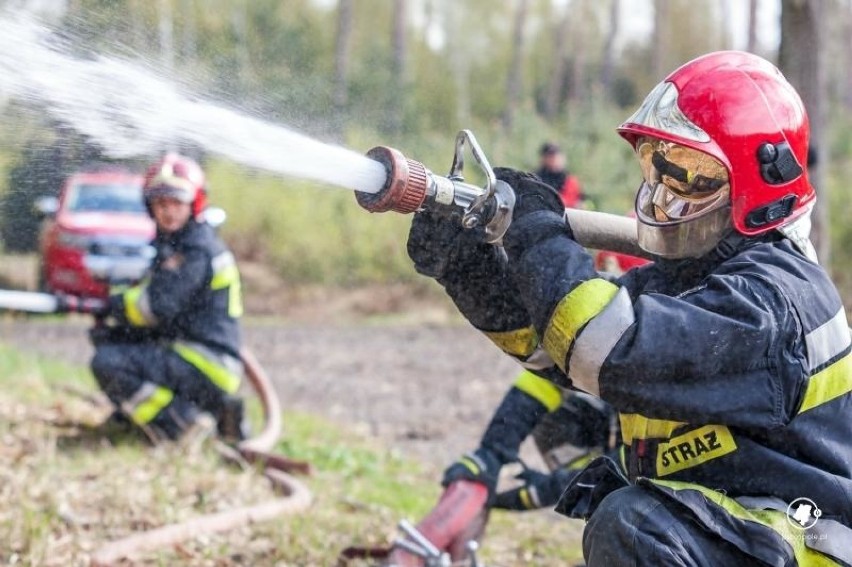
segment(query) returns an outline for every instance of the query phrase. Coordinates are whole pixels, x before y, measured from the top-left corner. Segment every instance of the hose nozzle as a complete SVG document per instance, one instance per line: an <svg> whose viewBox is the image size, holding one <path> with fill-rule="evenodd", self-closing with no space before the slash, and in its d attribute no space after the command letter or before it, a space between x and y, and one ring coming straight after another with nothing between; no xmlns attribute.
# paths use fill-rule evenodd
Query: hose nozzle
<svg viewBox="0 0 852 567"><path fill-rule="evenodd" d="M366 155L382 164L387 172L387 179L383 187L376 193L356 192L356 199L361 206L371 212L393 211L407 214L423 209L450 216L459 214L462 226L469 229L483 227L486 242L498 243L510 224L515 198L514 193L508 185L496 179L494 172L472 133L468 130L461 130L456 138L454 160L448 176L435 175L419 162L405 158L398 150L384 146L373 147ZM464 167L463 148L468 143L475 160L485 174L485 183L483 187L464 182L463 171Z"/></svg>
<svg viewBox="0 0 852 567"><path fill-rule="evenodd" d="M405 158L402 153L395 149L384 146L377 146L367 152L366 156L382 164L387 172L387 180L381 190L377 193L355 192L357 201L362 207L371 212L384 212L391 211L407 214L417 211L423 203L426 197L430 174L422 163Z"/></svg>

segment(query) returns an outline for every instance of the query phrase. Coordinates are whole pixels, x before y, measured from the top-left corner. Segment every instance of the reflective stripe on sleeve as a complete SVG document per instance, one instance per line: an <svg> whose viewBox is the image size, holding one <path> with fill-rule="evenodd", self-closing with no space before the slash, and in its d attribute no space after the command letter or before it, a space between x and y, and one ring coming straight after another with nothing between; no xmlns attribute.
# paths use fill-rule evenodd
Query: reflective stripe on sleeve
<svg viewBox="0 0 852 567"><path fill-rule="evenodd" d="M852 392L852 354L847 354L846 356L809 378L802 404L799 410L800 414L848 393Z"/></svg>
<svg viewBox="0 0 852 567"><path fill-rule="evenodd" d="M568 364L569 369L568 374L576 387L596 396L600 395L599 378L601 367L612 349L625 332L635 321L633 306L627 290L622 288L598 316L592 319L577 339Z"/></svg>
<svg viewBox="0 0 852 567"><path fill-rule="evenodd" d="M235 362L231 365L235 368L229 368L227 363L230 357L218 356L200 345L183 342L176 342L173 346L174 351L190 364L196 368L220 389L229 394L233 394L238 390L241 379L241 369L235 366L240 363Z"/></svg>
<svg viewBox="0 0 852 567"><path fill-rule="evenodd" d="M530 486L528 487L524 487L519 490L519 499L526 510L542 508L536 486Z"/></svg>
<svg viewBox="0 0 852 567"><path fill-rule="evenodd" d="M145 425L155 418L163 409L169 405L174 397L174 393L170 390L162 386L159 386L150 382L145 382L130 399L122 403L122 410L129 416L132 421L138 425Z"/></svg>
<svg viewBox="0 0 852 567"><path fill-rule="evenodd" d="M687 424L682 422L649 418L639 414L628 414L620 413L619 418L624 444L629 445L636 439L666 439L672 436L673 432L680 427Z"/></svg>
<svg viewBox="0 0 852 567"><path fill-rule="evenodd" d="M142 285L134 286L127 289L122 296L125 310L125 316L130 324L134 326L151 326L157 324L157 319L151 308L147 285Z"/></svg>
<svg viewBox="0 0 852 567"><path fill-rule="evenodd" d="M533 326L504 332L484 332L484 334L504 352L513 356L520 357L525 357L531 355L536 349L539 343L538 336Z"/></svg>
<svg viewBox="0 0 852 567"><path fill-rule="evenodd" d="M213 258L211 262L213 273L210 286L212 290L228 289L229 296L228 307L228 313L230 317L235 318L241 317L243 313L243 307L241 293L241 283L239 271L234 257L231 252L223 252Z"/></svg>
<svg viewBox="0 0 852 567"><path fill-rule="evenodd" d="M852 340L844 311L842 307L837 314L829 321L809 333L805 337L808 355L808 361L811 372L836 357L849 348Z"/></svg>
<svg viewBox="0 0 852 567"><path fill-rule="evenodd" d="M593 318L600 314L618 292L618 286L602 279L596 278L585 281L568 293L556 306L545 331L543 339L543 344L545 349L560 369L564 371L567 354L579 330Z"/></svg>
<svg viewBox="0 0 852 567"><path fill-rule="evenodd" d="M516 379L514 383L515 387L527 394L544 405L548 412L553 412L561 405L562 399L562 394L559 388L549 381L528 371L523 371Z"/></svg>

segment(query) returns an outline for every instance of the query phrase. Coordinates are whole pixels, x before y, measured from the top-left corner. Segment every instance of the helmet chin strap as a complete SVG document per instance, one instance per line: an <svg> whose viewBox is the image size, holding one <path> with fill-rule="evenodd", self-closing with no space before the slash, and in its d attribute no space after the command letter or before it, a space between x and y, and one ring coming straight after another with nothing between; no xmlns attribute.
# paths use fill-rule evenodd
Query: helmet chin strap
<svg viewBox="0 0 852 567"><path fill-rule="evenodd" d="M815 263L819 263L816 251L809 237L811 230L811 215L813 208L813 204L807 205L807 211L801 215L794 221L778 227L777 230L790 240L802 254Z"/></svg>

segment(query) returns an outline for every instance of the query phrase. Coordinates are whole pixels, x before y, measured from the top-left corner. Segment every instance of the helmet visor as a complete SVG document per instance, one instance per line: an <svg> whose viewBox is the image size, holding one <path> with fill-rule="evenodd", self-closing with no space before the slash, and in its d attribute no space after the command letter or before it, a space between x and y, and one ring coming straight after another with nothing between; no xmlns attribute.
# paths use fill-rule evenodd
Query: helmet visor
<svg viewBox="0 0 852 567"><path fill-rule="evenodd" d="M196 191L192 182L187 179L174 175L170 175L165 173L161 173L150 180L144 191L146 199L151 199L161 197L166 197L173 198L184 203L191 203L195 196Z"/></svg>
<svg viewBox="0 0 852 567"><path fill-rule="evenodd" d="M723 164L708 154L678 144L649 137L640 137L635 146L643 177L643 182L637 195L636 210L639 221L652 226L671 226L698 218L729 204L730 198L730 186L728 172Z"/></svg>

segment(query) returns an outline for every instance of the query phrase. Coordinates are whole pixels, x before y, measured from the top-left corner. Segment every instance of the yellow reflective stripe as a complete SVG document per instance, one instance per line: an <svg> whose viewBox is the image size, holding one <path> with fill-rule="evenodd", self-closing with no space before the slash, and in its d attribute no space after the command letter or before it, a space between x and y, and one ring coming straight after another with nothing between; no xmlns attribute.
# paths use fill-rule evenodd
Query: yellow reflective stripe
<svg viewBox="0 0 852 567"><path fill-rule="evenodd" d="M528 371L524 371L515 379L514 386L538 401L546 408L548 412L553 412L561 405L562 399L562 394L559 388L549 381Z"/></svg>
<svg viewBox="0 0 852 567"><path fill-rule="evenodd" d="M534 506L532 502L527 487L522 487L519 492L519 497L524 508L528 509L532 509Z"/></svg>
<svg viewBox="0 0 852 567"><path fill-rule="evenodd" d="M458 461L475 475L479 475L481 471L480 467L474 460L467 456L464 456Z"/></svg>
<svg viewBox="0 0 852 567"><path fill-rule="evenodd" d="M229 303L228 312L230 317L235 318L241 317L243 313L243 307L241 291L241 283L239 277L229 288Z"/></svg>
<svg viewBox="0 0 852 567"><path fill-rule="evenodd" d="M648 418L639 414L619 414L619 419L621 426L623 439L625 444L629 445L636 439L665 439L671 437L672 433L679 427L686 425L686 422L681 422Z"/></svg>
<svg viewBox="0 0 852 567"><path fill-rule="evenodd" d="M235 393L239 387L240 381L240 377L236 375L224 367L215 363L198 352L183 344L176 343L172 346L179 355L196 368L222 390L230 394Z"/></svg>
<svg viewBox="0 0 852 567"><path fill-rule="evenodd" d="M149 397L137 405L133 410L130 415L131 420L138 425L143 425L148 423L156 417L164 408L170 404L174 396L173 391L161 386L157 386Z"/></svg>
<svg viewBox="0 0 852 567"><path fill-rule="evenodd" d="M803 567L839 567L839 564L820 552L807 547L805 536L808 532L794 528L788 520L787 514L781 511L748 509L738 502L722 493L697 484L675 481L669 481L657 479L648 479L653 483L667 487L674 491L691 490L699 492L708 500L721 507L734 517L741 520L755 522L770 528L781 536L792 547L798 566Z"/></svg>
<svg viewBox="0 0 852 567"><path fill-rule="evenodd" d="M665 442L660 443L657 449L656 466L657 476L665 476L685 469L694 467L728 454L736 450L737 446L728 427L720 425L707 425L672 438Z"/></svg>
<svg viewBox="0 0 852 567"><path fill-rule="evenodd" d="M515 356L522 357L528 356L534 352L539 342L538 336L534 327L530 327L504 332L484 332L484 334L502 350L508 354Z"/></svg>
<svg viewBox="0 0 852 567"><path fill-rule="evenodd" d="M805 412L845 394L852 392L852 354L848 354L843 358L810 377L799 413Z"/></svg>
<svg viewBox="0 0 852 567"><path fill-rule="evenodd" d="M544 348L561 370L565 371L565 360L571 345L580 329L593 318L602 312L619 290L618 286L606 280L596 278L585 281L575 288L563 298L555 308L544 334L543 341Z"/></svg>
<svg viewBox="0 0 852 567"><path fill-rule="evenodd" d="M582 455L571 461L565 466L565 469L570 470L579 470L584 468L593 460L603 454L599 451L595 450L583 455ZM623 446L622 448L622 454L623 452Z"/></svg>
<svg viewBox="0 0 852 567"><path fill-rule="evenodd" d="M211 283L211 289L216 290L225 288L234 283L239 281L239 272L237 266L232 264L223 268L214 274Z"/></svg>
<svg viewBox="0 0 852 567"><path fill-rule="evenodd" d="M141 311L138 304L142 295L145 290L144 286L135 286L126 290L123 295L123 299L125 310L125 315L129 323L134 326L145 326L147 323L147 319Z"/></svg>
<svg viewBox="0 0 852 567"><path fill-rule="evenodd" d="M243 312L243 308L241 292L241 282L238 268L235 264L231 264L216 272L213 276L210 286L212 290L219 290L227 288L229 293L228 308L228 313L230 317L235 318L242 316Z"/></svg>

